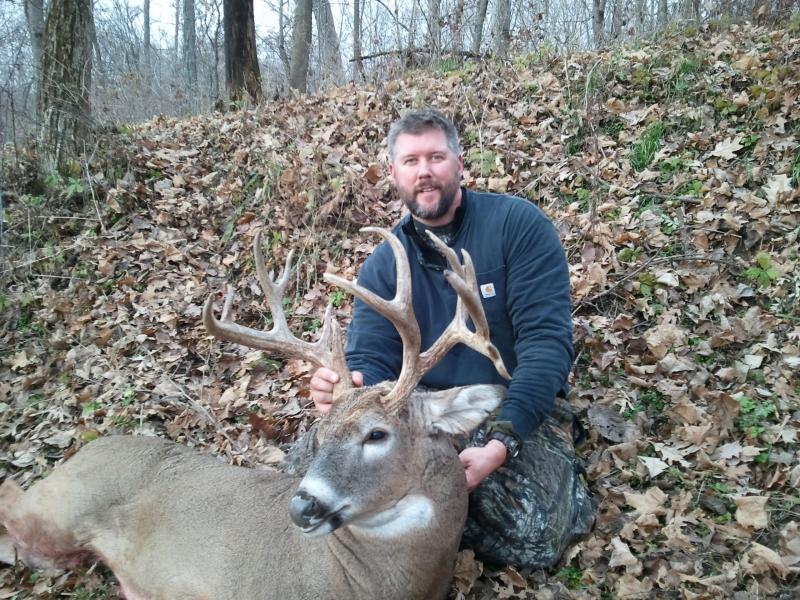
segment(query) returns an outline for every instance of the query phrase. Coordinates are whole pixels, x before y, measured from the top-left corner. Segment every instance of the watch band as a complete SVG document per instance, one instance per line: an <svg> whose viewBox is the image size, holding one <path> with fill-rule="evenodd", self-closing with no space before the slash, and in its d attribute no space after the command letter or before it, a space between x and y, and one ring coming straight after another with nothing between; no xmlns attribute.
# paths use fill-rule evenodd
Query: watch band
<svg viewBox="0 0 800 600"><path fill-rule="evenodd" d="M507 448L508 457L513 458L519 455L521 448L521 443L517 438L513 436L498 430L496 430L487 435L487 441L492 440L500 441Z"/></svg>

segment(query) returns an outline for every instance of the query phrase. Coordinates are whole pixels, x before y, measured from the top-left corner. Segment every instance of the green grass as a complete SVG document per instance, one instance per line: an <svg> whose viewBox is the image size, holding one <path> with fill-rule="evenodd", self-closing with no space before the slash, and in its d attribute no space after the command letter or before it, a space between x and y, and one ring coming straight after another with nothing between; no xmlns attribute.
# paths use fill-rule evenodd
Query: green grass
<svg viewBox="0 0 800 600"><path fill-rule="evenodd" d="M665 132L665 128L663 123L657 121L651 124L645 132L641 140L633 144L630 153L630 161L633 168L637 171L641 171L647 168L652 161L655 155L662 146L662 139Z"/></svg>
<svg viewBox="0 0 800 600"><path fill-rule="evenodd" d="M791 171L791 181L793 186L796 187L800 186L800 151L799 149L792 164Z"/></svg>

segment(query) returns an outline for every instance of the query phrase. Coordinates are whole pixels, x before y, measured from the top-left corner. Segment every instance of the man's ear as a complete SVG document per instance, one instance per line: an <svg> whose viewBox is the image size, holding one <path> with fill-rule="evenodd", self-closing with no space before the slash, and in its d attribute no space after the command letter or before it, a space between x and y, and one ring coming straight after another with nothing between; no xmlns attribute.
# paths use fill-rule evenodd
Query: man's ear
<svg viewBox="0 0 800 600"><path fill-rule="evenodd" d="M482 423L501 402L505 395L506 387L499 385L473 385L432 392L416 392L409 400L410 415L413 422L431 433L441 432L452 434L468 433Z"/></svg>
<svg viewBox="0 0 800 600"><path fill-rule="evenodd" d="M390 160L387 164L387 170L389 177L394 184L394 169L392 161Z"/></svg>

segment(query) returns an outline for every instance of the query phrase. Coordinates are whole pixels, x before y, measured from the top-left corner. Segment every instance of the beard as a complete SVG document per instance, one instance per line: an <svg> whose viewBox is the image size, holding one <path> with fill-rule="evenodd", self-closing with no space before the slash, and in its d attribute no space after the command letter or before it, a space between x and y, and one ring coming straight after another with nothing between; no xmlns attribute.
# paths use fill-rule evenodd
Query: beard
<svg viewBox="0 0 800 600"><path fill-rule="evenodd" d="M445 215L450 209L454 202L460 187L460 175L444 182L433 182L421 184L412 188L398 188L398 194L403 202L414 216L421 219L432 220L437 219ZM417 194L424 188L432 188L438 190L440 195L439 201L435 206L428 208L421 206L417 199Z"/></svg>

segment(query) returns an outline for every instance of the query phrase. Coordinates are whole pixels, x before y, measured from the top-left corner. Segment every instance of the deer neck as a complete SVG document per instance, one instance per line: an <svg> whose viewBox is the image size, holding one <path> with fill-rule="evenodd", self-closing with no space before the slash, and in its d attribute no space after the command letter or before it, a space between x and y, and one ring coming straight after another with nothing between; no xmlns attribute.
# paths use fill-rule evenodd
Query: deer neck
<svg viewBox="0 0 800 600"><path fill-rule="evenodd" d="M359 587L358 582L391 581L393 590L398 587L398 581L405 581L399 587L404 590L403 598L431 599L445 597L447 589L442 590L442 581L449 582L467 511L467 494L464 470L448 441L443 438L432 454L429 447L420 476L405 495L393 505L358 520L324 538L331 551L331 555L348 575L348 579ZM353 555L371 557L368 561L353 561ZM376 591L377 597L382 597L386 590ZM422 573L430 575L426 580L419 579ZM384 571L383 577L376 577L376 571Z"/></svg>

